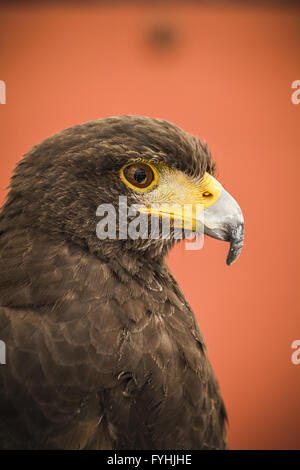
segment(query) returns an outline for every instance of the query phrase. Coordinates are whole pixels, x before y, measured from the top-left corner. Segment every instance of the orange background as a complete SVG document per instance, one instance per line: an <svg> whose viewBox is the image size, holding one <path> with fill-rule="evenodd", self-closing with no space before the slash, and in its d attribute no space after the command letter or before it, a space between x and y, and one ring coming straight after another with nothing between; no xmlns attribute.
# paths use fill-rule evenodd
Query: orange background
<svg viewBox="0 0 300 470"><path fill-rule="evenodd" d="M296 7L274 7L227 5L223 6L216 2L209 6L192 2L176 3L176 7L143 4L75 4L0 6L1 48L0 79L7 83L7 104L0 105L1 151L1 178L2 200L14 165L30 147L57 131L81 122L110 115L138 114L164 118L207 140L217 164L219 179L241 204L246 224L245 248L237 263L229 269L225 264L227 244L206 238L202 251L185 251L182 246L176 247L169 257L169 263L196 314L205 337L210 357L218 377L229 415L229 444L232 449L259 449L300 448L300 367L291 363L291 343L300 337L299 306L299 190L300 106L291 103L291 83L300 78L299 44L300 34L300 9ZM162 28L165 41L151 40Z"/></svg>

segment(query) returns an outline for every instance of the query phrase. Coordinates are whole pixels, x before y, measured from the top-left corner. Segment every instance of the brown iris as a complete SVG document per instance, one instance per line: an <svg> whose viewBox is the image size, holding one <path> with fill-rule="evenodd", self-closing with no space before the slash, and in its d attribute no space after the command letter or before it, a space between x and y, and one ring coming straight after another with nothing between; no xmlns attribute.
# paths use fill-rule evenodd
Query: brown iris
<svg viewBox="0 0 300 470"><path fill-rule="evenodd" d="M124 170L124 176L128 181L130 183L138 188L145 188L149 186L152 182L154 178L154 175L151 167L146 164L142 163L138 163L127 166Z"/></svg>

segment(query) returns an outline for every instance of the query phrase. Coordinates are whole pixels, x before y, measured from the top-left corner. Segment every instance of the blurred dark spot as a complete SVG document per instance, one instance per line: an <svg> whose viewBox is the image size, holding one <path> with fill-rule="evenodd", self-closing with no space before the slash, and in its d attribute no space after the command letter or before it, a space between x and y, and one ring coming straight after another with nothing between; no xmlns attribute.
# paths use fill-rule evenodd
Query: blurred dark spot
<svg viewBox="0 0 300 470"><path fill-rule="evenodd" d="M154 24L148 29L147 36L147 42L150 47L158 51L166 51L172 49L176 44L178 37L176 29L173 25L168 23L162 24Z"/></svg>

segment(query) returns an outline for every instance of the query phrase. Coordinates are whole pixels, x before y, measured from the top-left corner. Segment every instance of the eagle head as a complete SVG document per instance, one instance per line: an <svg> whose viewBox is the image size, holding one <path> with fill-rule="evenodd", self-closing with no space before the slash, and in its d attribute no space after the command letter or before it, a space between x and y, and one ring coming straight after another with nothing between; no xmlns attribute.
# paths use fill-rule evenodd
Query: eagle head
<svg viewBox="0 0 300 470"><path fill-rule="evenodd" d="M165 254L176 241L175 233L184 226L190 231L195 232L200 228L205 234L218 239L231 242L226 264L232 264L240 253L243 242L244 226L242 213L237 203L214 177L214 167L208 147L197 138L185 132L175 125L165 120L134 116L121 116L91 121L65 130L45 140L30 151L16 168L11 184L11 188L4 210L8 220L17 225L46 232L49 237L62 237L80 245L99 257L119 256L120 252L126 250L134 256L139 255L156 257ZM137 237L119 236L122 229L120 218L120 197L130 207L136 207L143 220L159 220L161 225L165 219L170 220L170 237L164 237L161 229L157 237L146 236ZM104 215L99 208L112 207L116 216L113 225L114 238L105 237L100 241L96 228L99 222L99 214ZM129 215L128 220L132 222L134 217Z"/></svg>

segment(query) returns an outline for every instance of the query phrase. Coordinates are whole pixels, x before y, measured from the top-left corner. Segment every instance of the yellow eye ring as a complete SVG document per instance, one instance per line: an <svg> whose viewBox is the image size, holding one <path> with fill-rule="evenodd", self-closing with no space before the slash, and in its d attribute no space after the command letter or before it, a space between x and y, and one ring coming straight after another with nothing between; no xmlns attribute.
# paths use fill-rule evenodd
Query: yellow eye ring
<svg viewBox="0 0 300 470"><path fill-rule="evenodd" d="M155 185L158 181L158 175L157 171L151 164L144 162L132 162L123 166L120 171L120 176L123 182L129 187L134 190L143 192L148 190Z"/></svg>

